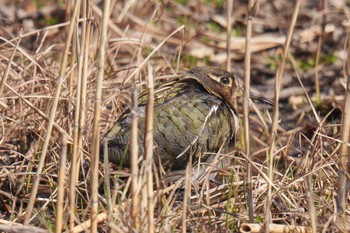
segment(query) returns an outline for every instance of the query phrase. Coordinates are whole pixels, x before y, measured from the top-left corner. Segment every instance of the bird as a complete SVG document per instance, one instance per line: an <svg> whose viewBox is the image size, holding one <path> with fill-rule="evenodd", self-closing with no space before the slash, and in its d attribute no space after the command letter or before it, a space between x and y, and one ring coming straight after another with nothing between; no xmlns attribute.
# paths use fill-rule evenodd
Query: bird
<svg viewBox="0 0 350 233"><path fill-rule="evenodd" d="M167 171L185 169L190 159L194 165L201 161L205 161L212 155L222 151L230 150L235 144L235 138L239 125L239 118L234 106L235 98L242 96L243 91L232 73L217 67L200 66L194 67L178 77L175 81L160 82L154 86L154 107L153 134L154 146L153 161ZM107 143L109 161L123 168L130 168L130 148L132 117L132 111L129 107L120 115L113 126L103 137L101 141L101 157L103 161L103 144ZM146 107L148 92L147 90L138 95L138 107L136 111L138 118L138 132L139 156L143 155L145 129Z"/></svg>

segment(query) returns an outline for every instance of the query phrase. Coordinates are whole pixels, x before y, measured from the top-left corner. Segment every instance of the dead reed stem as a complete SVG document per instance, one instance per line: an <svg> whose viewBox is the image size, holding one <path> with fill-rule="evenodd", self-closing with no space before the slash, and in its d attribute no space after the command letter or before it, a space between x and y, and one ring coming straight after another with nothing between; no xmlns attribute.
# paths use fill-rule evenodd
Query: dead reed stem
<svg viewBox="0 0 350 233"><path fill-rule="evenodd" d="M337 213L339 214L343 214L343 218L345 221L346 211L346 198L348 195L349 187L346 187L349 185L350 169L350 160L349 149L350 125L350 66L350 36L347 32L347 38L345 47L347 52L347 59L344 65L344 74L346 81L346 85L344 105L343 112L342 120L341 137L341 141L342 141L340 149L339 158L338 186Z"/></svg>
<svg viewBox="0 0 350 233"><path fill-rule="evenodd" d="M233 0L227 0L227 21L226 34L227 38L226 43L226 57L227 55L226 62L226 67L227 71L231 72L231 35L233 22L232 17L233 4Z"/></svg>
<svg viewBox="0 0 350 233"><path fill-rule="evenodd" d="M152 170L153 162L153 130L154 108L154 86L153 69L149 62L148 64L148 77L147 81L148 87L148 96L147 109L146 120L145 141L144 143L145 147L146 167L145 171L147 179L147 196L148 210L147 214L148 222L148 232L154 232L154 209L155 203L153 192L153 168Z"/></svg>
<svg viewBox="0 0 350 233"><path fill-rule="evenodd" d="M251 161L252 159L252 155L250 151L249 114L249 107L250 85L250 81L251 59L251 45L252 29L253 25L252 18L255 15L252 15L253 11L253 0L249 0L247 8L247 27L245 49L244 72L244 79L243 102L243 107L244 129L244 139L245 153ZM251 165L247 160L247 184L249 215L249 221L252 222L254 221L254 207L252 189L252 169Z"/></svg>
<svg viewBox="0 0 350 233"><path fill-rule="evenodd" d="M72 233L79 233L85 231L89 231L87 230L91 228L91 219L88 220L74 227L73 231L70 232ZM106 218L107 220L107 216L108 214L104 212L99 214L96 217L98 222L101 222L105 220Z"/></svg>
<svg viewBox="0 0 350 233"><path fill-rule="evenodd" d="M33 226L15 225L11 224L13 223L11 223L5 224L0 224L0 232L13 233L29 232L34 233L46 233L50 232L48 230Z"/></svg>
<svg viewBox="0 0 350 233"><path fill-rule="evenodd" d="M281 224L270 224L268 230L271 233L284 233L291 232L306 233L310 232L309 229L309 228L301 226L279 225ZM251 224L243 223L240 228L240 232L245 233L256 233L261 232L262 229L263 231L263 226L260 224Z"/></svg>
<svg viewBox="0 0 350 233"><path fill-rule="evenodd" d="M322 18L322 22L320 35L318 41L316 54L315 65L315 82L316 96L317 104L321 104L320 84L319 81L319 72L320 64L319 66L320 60L322 47L324 38L326 23L326 14L323 14ZM323 11L325 11L325 9L327 5L325 2L327 0L320 0L319 3L319 9Z"/></svg>
<svg viewBox="0 0 350 233"><path fill-rule="evenodd" d="M183 204L183 211L181 217L181 231L182 233L186 233L187 231L187 221L188 209L191 204L191 191L192 163L192 156L188 157L190 158L187 164L185 171L184 191Z"/></svg>
<svg viewBox="0 0 350 233"><path fill-rule="evenodd" d="M71 23L69 28L69 32L67 36L67 40L65 44L65 48L60 69L56 90L51 109L48 123L44 141L41 152L39 164L38 164L36 173L32 187L29 202L27 206L26 213L24 219L24 223L25 225L29 224L31 215L34 205L40 181L40 176L42 172L45 160L50 139L53 126L60 94L61 92L62 85L65 79L65 76L69 50L71 43L73 32L77 23L78 13L80 6L80 0L78 0L75 5Z"/></svg>
<svg viewBox="0 0 350 233"><path fill-rule="evenodd" d="M301 1L298 0L295 5L291 22L289 27L288 32L287 38L284 45L284 50L281 63L277 71L275 83L275 88L274 103L272 125L271 132L270 147L268 155L268 176L270 181L273 181L273 175L274 159L275 147L277 132L279 113L279 101L282 78L288 54L291 40L297 18L299 11ZM268 232L268 226L271 222L271 211L270 206L271 208L272 191L272 187L269 182L268 189L266 200L266 204L264 213L265 217L264 222L266 227L264 231Z"/></svg>
<svg viewBox="0 0 350 233"><path fill-rule="evenodd" d="M66 166L67 150L67 146L68 142L67 141L67 136L65 132L61 133L61 152L59 162L58 184L57 187L58 193L57 195L56 212L55 233L61 233L62 231L63 226L64 222L63 223L64 215L64 201L66 173Z"/></svg>
<svg viewBox="0 0 350 233"><path fill-rule="evenodd" d="M135 230L139 232L140 228L139 218L138 214L139 214L140 201L139 192L140 184L139 177L138 156L139 152L138 139L138 116L137 112L138 104L138 94L136 86L134 81L133 85L132 104L132 120L131 135L130 146L131 168L131 192L132 200L130 214L132 226Z"/></svg>
<svg viewBox="0 0 350 233"><path fill-rule="evenodd" d="M91 232L93 233L97 232L98 218L97 220L98 210L98 184L99 176L98 174L100 137L99 136L101 107L102 87L102 83L104 75L106 47L108 41L107 34L108 25L110 13L110 0L106 0L104 3L103 13L101 25L100 41L98 55L98 71L96 79L95 109L93 127L93 136L91 150L91 192L90 196L91 210Z"/></svg>
<svg viewBox="0 0 350 233"><path fill-rule="evenodd" d="M92 24L91 20L88 20L87 22L86 37L84 49L83 62L82 78L81 85L81 99L79 119L78 145L79 153L78 152L77 162L75 162L79 165L81 160L83 156L83 141L84 133L86 133L86 125L87 103L87 94L88 76L89 62L88 64L89 58L89 47L91 39ZM88 18L92 18L91 4L87 5ZM77 181L80 171L78 168L75 176Z"/></svg>
<svg viewBox="0 0 350 233"><path fill-rule="evenodd" d="M80 151L79 148L79 136L81 106L86 104L81 102L82 82L82 75L83 65L85 50L85 46L87 46L86 41L86 21L83 21L81 25L81 46L78 57L77 71L76 96L74 115L73 138L73 151L71 157L70 177L69 192L69 228L71 232L74 227L74 221L76 208L75 197L75 193L76 184L78 177L78 155ZM87 13L86 1L83 1L82 12L82 17L86 18ZM71 81L70 85L73 85L72 80L73 82L73 77L71 77ZM69 93L73 93L72 89Z"/></svg>
<svg viewBox="0 0 350 233"><path fill-rule="evenodd" d="M313 184L313 180L312 178L314 173L312 171L306 178L306 183L307 187L306 192L306 197L308 204L308 211L310 216L311 228L312 226L311 231L312 233L316 233L317 231L317 223L316 214L316 210L313 197L313 189L312 191Z"/></svg>

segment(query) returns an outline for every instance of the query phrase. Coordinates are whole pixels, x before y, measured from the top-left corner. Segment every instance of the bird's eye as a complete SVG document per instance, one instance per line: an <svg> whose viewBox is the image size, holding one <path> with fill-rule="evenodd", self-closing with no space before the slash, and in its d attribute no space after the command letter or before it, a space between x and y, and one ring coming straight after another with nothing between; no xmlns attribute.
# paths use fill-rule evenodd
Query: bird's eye
<svg viewBox="0 0 350 233"><path fill-rule="evenodd" d="M221 83L226 85L230 83L230 81L228 77L220 77L220 81Z"/></svg>

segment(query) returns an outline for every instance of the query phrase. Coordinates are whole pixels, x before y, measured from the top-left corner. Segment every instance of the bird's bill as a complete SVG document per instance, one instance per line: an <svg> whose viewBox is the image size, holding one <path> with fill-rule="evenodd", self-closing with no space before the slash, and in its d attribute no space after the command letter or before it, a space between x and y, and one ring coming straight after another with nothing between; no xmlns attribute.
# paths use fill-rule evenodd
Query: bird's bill
<svg viewBox="0 0 350 233"><path fill-rule="evenodd" d="M258 102L270 105L271 106L275 105L274 104L274 101L265 97L260 94L251 91L249 94L249 98L252 100L258 101ZM238 86L236 90L234 92L233 98L240 97L242 97L244 93L244 88L242 86Z"/></svg>
<svg viewBox="0 0 350 233"><path fill-rule="evenodd" d="M274 104L274 101L263 96L259 94L254 92L250 92L250 99L255 100L261 103L267 104L271 106L275 105Z"/></svg>

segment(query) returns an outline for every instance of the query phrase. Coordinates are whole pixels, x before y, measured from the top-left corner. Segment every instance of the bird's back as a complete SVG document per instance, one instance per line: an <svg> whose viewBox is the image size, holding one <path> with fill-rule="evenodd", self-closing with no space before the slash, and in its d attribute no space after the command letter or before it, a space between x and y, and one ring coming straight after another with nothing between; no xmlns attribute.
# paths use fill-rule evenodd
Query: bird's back
<svg viewBox="0 0 350 233"><path fill-rule="evenodd" d="M238 127L238 120L232 109L221 99L207 92L196 80L190 79L162 84L155 87L155 97L153 134L155 147L154 154L154 159L156 162L161 161L161 165L166 169L176 170L185 168L191 154L193 163L197 162L200 157L203 162L212 153L217 153L220 148L226 148L233 139L235 132ZM124 167L128 167L130 162L130 155L129 151L130 147L132 114L129 109L120 116L115 125L104 138L108 143L108 152L110 161ZM141 155L143 152L143 142L145 126L145 105L147 98L147 92L144 92L139 99L139 107L137 113L139 118L138 123L138 141Z"/></svg>

